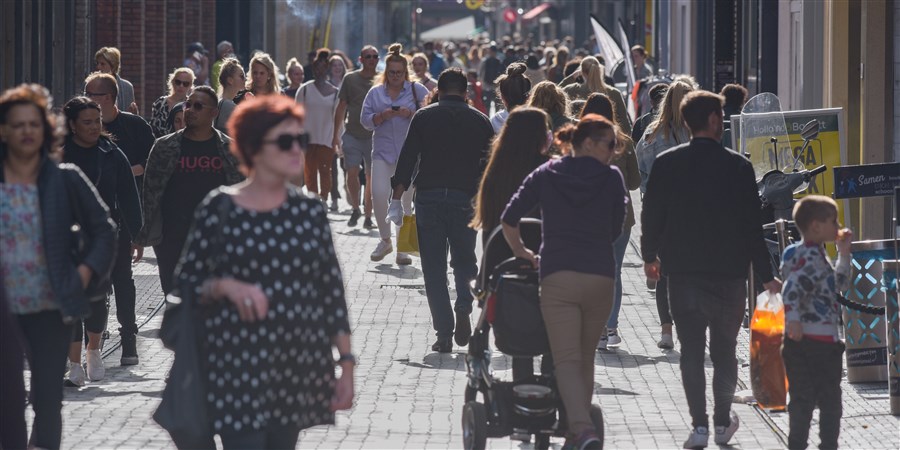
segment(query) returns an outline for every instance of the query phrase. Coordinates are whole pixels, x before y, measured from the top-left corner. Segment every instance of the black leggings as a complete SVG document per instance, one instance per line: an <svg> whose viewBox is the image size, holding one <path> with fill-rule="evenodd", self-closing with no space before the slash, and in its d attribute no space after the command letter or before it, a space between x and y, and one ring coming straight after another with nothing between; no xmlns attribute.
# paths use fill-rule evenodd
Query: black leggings
<svg viewBox="0 0 900 450"><path fill-rule="evenodd" d="M35 414L30 443L31 446L54 450L60 447L62 427L61 413L63 394L63 385L61 381L65 373L67 356L72 327L63 323L59 310L39 313L18 315L18 322L24 338L31 371L31 403Z"/></svg>
<svg viewBox="0 0 900 450"><path fill-rule="evenodd" d="M78 342L86 338L85 331L100 334L106 329L109 312L107 299L103 299L90 302L90 314L87 318L75 322L72 327L71 342Z"/></svg>

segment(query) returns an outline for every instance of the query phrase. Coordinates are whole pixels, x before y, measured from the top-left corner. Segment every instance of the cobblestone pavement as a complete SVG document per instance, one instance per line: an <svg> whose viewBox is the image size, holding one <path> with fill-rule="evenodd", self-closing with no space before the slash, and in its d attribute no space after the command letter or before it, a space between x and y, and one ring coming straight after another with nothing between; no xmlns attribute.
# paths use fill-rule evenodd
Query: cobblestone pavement
<svg viewBox="0 0 900 450"><path fill-rule="evenodd" d="M347 213L330 214L337 249L344 273L353 331L354 352L358 355L355 405L351 411L339 413L336 426L312 428L301 433L300 448L364 448L368 449L423 448L462 448L461 419L465 381L465 348L456 347L450 355L431 352L433 332L418 258L411 267L396 267L391 256L376 264L367 257L377 243L377 232L346 226ZM625 288L619 330L624 342L616 349L597 353L595 401L603 406L606 424L606 448L677 448L686 438L690 423L681 382L677 351L663 352L656 347L658 321L652 293L647 291L638 254L639 227L635 228L622 272ZM104 350L108 378L79 388L66 388L63 412L65 448L89 449L108 448L174 448L167 434L150 419L159 401L172 356L156 338L162 316L158 311L162 298L152 252L149 248L145 259L135 267L138 296L139 350L141 365L119 368L118 334L114 331ZM845 384L841 445L845 448L898 448L898 418L888 415L887 387ZM734 448L783 448L787 429L787 414L769 414L751 405L736 403L733 408L741 418L741 427L732 442ZM749 387L747 360L748 332L740 335L740 383ZM510 359L495 352L492 364L498 377L511 377ZM533 446L505 439L489 439L488 448L529 449ZM111 311L109 329L116 330L115 314ZM562 441L554 438L553 447L560 448ZM707 378L711 378L711 366L707 361Z"/></svg>

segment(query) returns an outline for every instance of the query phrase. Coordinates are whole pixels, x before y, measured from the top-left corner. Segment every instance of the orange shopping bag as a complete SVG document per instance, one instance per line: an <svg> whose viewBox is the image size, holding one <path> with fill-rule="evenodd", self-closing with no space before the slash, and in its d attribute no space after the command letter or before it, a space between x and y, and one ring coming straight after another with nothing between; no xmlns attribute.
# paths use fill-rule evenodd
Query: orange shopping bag
<svg viewBox="0 0 900 450"><path fill-rule="evenodd" d="M767 291L758 295L756 310L754 311L750 327L751 333L750 361L751 383L753 394L759 406L766 409L781 410L785 409L788 383L781 354L781 350L785 325L784 308L780 294L772 294Z"/></svg>

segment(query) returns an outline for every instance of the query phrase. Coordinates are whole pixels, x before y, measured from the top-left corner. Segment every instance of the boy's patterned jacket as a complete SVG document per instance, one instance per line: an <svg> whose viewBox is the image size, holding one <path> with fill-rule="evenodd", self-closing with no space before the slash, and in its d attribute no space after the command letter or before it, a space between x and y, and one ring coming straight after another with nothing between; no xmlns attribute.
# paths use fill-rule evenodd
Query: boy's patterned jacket
<svg viewBox="0 0 900 450"><path fill-rule="evenodd" d="M846 291L850 284L850 259L839 255L834 269L826 256L824 248L820 245L801 242L786 248L783 255L781 272L784 280L782 296L785 309L785 322L798 321L802 324L804 335L820 339L830 337L836 342L838 338L838 330L840 307L835 298L838 292Z"/></svg>

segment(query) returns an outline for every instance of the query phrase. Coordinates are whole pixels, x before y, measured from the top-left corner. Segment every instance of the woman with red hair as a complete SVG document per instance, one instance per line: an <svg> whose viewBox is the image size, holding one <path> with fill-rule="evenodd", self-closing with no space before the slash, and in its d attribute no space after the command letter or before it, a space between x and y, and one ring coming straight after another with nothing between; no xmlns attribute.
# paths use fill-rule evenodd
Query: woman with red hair
<svg viewBox="0 0 900 450"><path fill-rule="evenodd" d="M309 140L302 107L285 96L259 96L238 104L227 126L233 141L232 152L239 158L248 180L212 191L196 210L194 222L177 274L177 290L188 290L199 300L203 327L200 361L204 364L208 416L213 434L219 434L226 448L295 448L300 431L319 424L333 424L335 411L349 408L352 402L354 357L350 352L350 331L341 272L337 260L324 205L288 182L304 171L304 156ZM178 448L215 448L211 435L206 442L186 442L173 435ZM341 377L335 378L335 364L342 365ZM335 347L341 356L336 363L331 354Z"/></svg>

